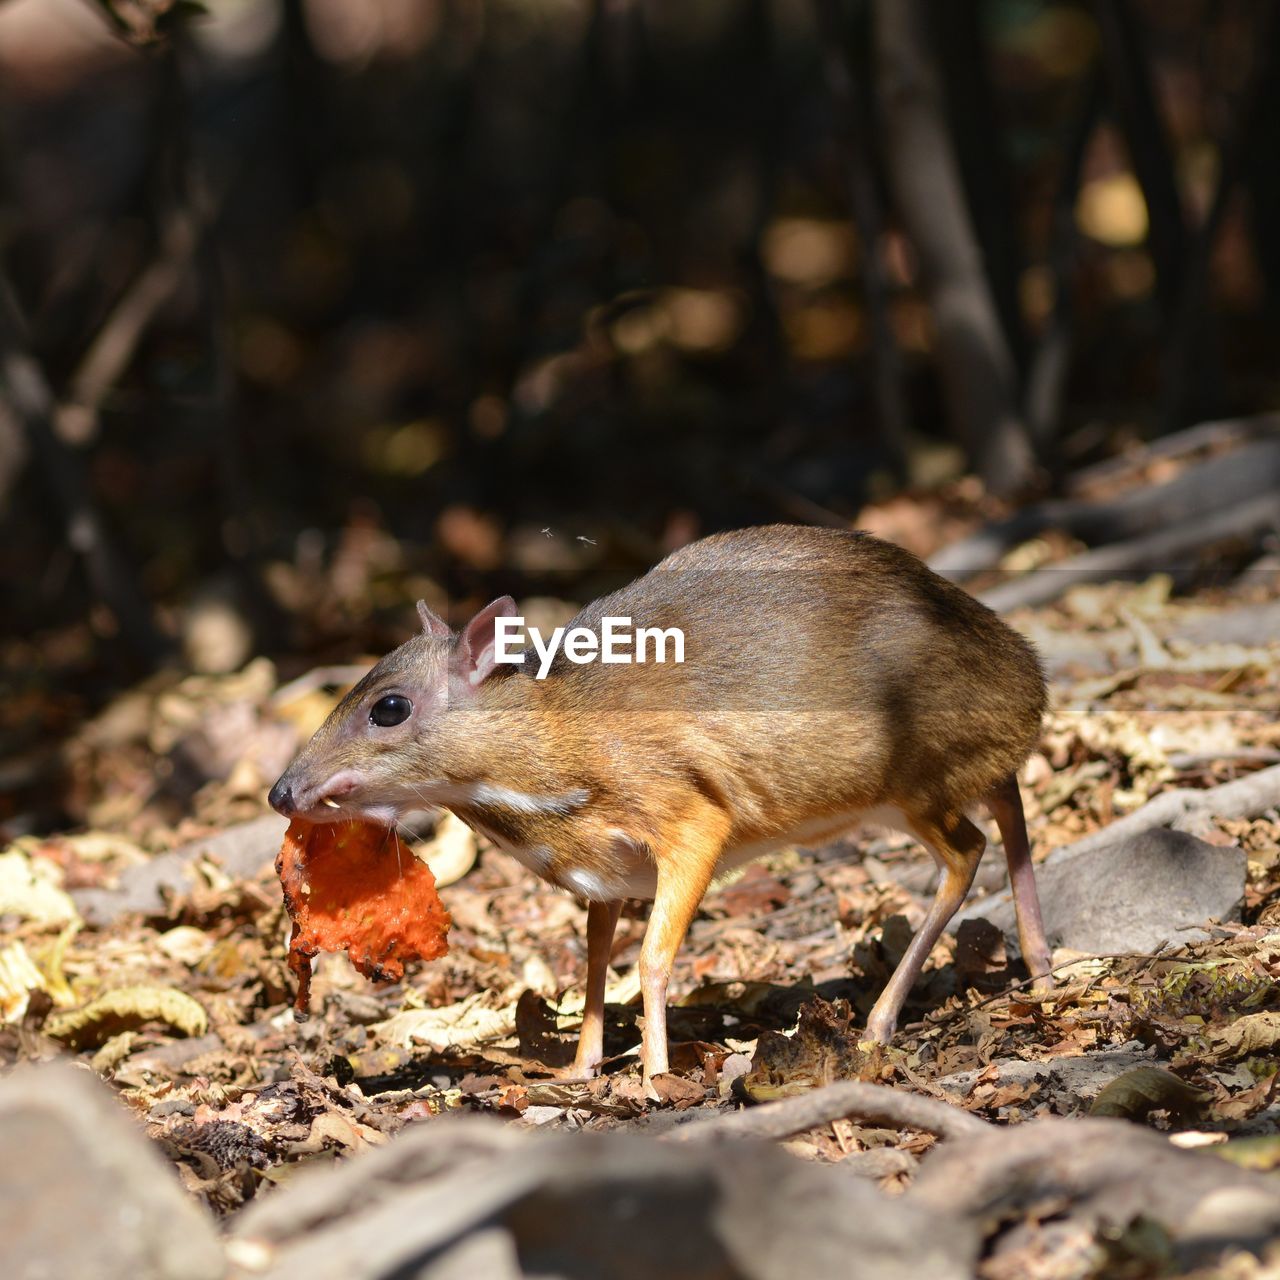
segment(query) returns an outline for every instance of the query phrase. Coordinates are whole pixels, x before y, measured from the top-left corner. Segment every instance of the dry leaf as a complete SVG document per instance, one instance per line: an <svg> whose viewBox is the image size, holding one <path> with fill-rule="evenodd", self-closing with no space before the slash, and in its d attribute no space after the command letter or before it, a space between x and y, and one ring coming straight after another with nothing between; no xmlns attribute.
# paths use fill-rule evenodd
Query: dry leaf
<svg viewBox="0 0 1280 1280"><path fill-rule="evenodd" d="M60 874L56 866L47 860L34 858L19 850L12 849L0 855L0 916L10 915L44 924L60 924L80 919L73 900L55 883Z"/></svg>
<svg viewBox="0 0 1280 1280"><path fill-rule="evenodd" d="M1165 1070L1150 1066L1140 1066L1127 1071L1112 1081L1097 1095L1089 1110L1090 1115L1139 1119L1157 1108L1184 1115L1199 1110L1210 1096L1206 1091L1198 1089Z"/></svg>
<svg viewBox="0 0 1280 1280"><path fill-rule="evenodd" d="M47 989L43 976L32 960L21 941L16 941L0 950L0 1023L19 1023L27 1012L31 991Z"/></svg>
<svg viewBox="0 0 1280 1280"><path fill-rule="evenodd" d="M479 992L458 1003L440 1008L404 1011L372 1027L371 1031L384 1043L404 1048L422 1044L440 1053L451 1046L466 1048L513 1035L515 1031L515 1004L510 1002L497 1009L488 1003L492 998L489 992Z"/></svg>
<svg viewBox="0 0 1280 1280"><path fill-rule="evenodd" d="M1227 1026L1206 1031L1210 1053L1219 1060L1232 1060L1273 1051L1280 1040L1280 1010L1243 1015Z"/></svg>
<svg viewBox="0 0 1280 1280"><path fill-rule="evenodd" d="M82 1009L52 1014L44 1024L44 1033L76 1050L100 1045L121 1032L140 1027L149 1022L160 1022L188 1037L204 1035L209 1021L203 1007L188 995L172 987L131 986L118 988L96 999Z"/></svg>

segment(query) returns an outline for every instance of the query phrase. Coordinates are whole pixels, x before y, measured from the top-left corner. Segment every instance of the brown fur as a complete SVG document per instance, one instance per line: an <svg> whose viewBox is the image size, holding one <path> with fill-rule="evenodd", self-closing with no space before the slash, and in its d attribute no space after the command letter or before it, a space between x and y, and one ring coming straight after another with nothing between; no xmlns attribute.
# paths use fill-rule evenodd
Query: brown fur
<svg viewBox="0 0 1280 1280"><path fill-rule="evenodd" d="M836 834L857 812L891 805L955 875L942 908L966 891L984 841L963 815L995 792L1007 797L1007 783L1037 741L1045 702L1044 679L1031 646L967 593L934 574L909 552L865 534L775 525L720 534L685 547L624 589L584 608L570 625L597 628L603 616L630 616L635 626L681 627L686 637L684 664L574 665L561 651L543 682L518 668L500 667L472 691L449 675L459 639L423 633L389 655L352 691L286 774L303 799L341 769L357 781L333 817L382 804L399 812L440 795L439 788L485 782L561 803L532 813L509 804L444 800L461 818L509 846L547 851L541 874L562 887L615 883L635 869L636 849L650 861L657 901L645 947L648 973L667 968L711 877L745 847ZM417 711L403 731L369 728L368 707L392 690L411 696ZM646 1065L666 1061L646 1034ZM666 976L645 986L655 1001Z"/></svg>

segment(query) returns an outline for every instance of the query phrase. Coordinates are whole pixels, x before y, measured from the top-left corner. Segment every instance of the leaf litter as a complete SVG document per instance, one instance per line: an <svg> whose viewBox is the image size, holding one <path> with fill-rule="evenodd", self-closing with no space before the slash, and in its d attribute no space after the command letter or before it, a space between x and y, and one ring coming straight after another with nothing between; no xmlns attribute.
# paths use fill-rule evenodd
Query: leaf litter
<svg viewBox="0 0 1280 1280"><path fill-rule="evenodd" d="M265 788L324 707L295 722L275 698L275 672L260 662L222 685L211 676L128 694L88 726L68 754L90 829L78 835L21 839L0 853L4 945L0 949L0 1063L72 1054L110 1081L192 1192L226 1215L312 1164L343 1158L448 1111L487 1112L514 1125L606 1131L796 1095L839 1079L866 1080L932 1096L1005 1126L1038 1116L1119 1115L1252 1167L1280 1168L1276 1054L1280 1029L1280 815L1216 820L1207 838L1247 851L1248 877L1241 921L1216 923L1208 938L1143 954L1094 957L1058 953L1057 989L1036 997L998 928L976 919L943 936L909 1003L894 1046L863 1045L858 1029L922 917L931 891L926 857L903 837L868 830L804 855L786 850L749 867L709 895L681 954L671 986L672 1064L649 1098L639 1083L640 1008L636 968L646 908L627 903L617 934L607 1000L604 1074L588 1081L569 1077L585 972L585 911L444 814L421 819L414 851L434 869L453 920L449 953L390 983L370 984L339 954L316 960L313 1020L295 1024L287 956L289 925L268 854L254 876L229 875L214 855L198 861L188 889L164 892L161 907L86 926L75 908L77 890L115 888L163 849L214 835L262 813ZM1206 787L1248 774L1280 747L1280 644L1155 643L1125 601L1141 587L1088 588L1019 619L1031 635L1067 637L1077 653L1106 652L1114 673L1053 658L1053 704L1041 747L1025 769L1024 792L1036 856L1096 831L1171 787ZM814 1161L852 1163L890 1190L903 1188L935 1138L851 1119L789 1139L787 1148ZM156 781L175 750L206 751L224 775L201 786L195 812L176 810ZM1161 624L1256 603L1256 586L1162 605ZM205 725L225 721L232 707L240 754Z"/></svg>

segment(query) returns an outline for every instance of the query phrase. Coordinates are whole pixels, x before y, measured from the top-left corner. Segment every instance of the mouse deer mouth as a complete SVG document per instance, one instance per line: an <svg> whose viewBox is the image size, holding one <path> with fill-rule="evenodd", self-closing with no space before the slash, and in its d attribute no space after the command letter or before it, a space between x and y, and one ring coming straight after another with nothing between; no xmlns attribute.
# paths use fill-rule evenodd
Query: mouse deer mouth
<svg viewBox="0 0 1280 1280"><path fill-rule="evenodd" d="M313 786L304 778L290 778L288 771L273 787L268 798L273 808L283 816L318 824L357 820L373 822L385 826L393 825L399 816L398 807L384 800L372 803L362 796L363 780L356 770L342 769Z"/></svg>

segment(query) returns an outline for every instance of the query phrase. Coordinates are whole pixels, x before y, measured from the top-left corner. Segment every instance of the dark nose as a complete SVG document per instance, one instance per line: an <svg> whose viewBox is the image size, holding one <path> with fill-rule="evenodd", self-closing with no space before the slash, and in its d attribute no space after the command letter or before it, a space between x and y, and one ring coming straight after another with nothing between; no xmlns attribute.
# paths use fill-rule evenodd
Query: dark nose
<svg viewBox="0 0 1280 1280"><path fill-rule="evenodd" d="M282 776L271 789L268 796L269 803L275 811L285 817L289 817L294 812L294 801L291 784L286 781L286 777Z"/></svg>

